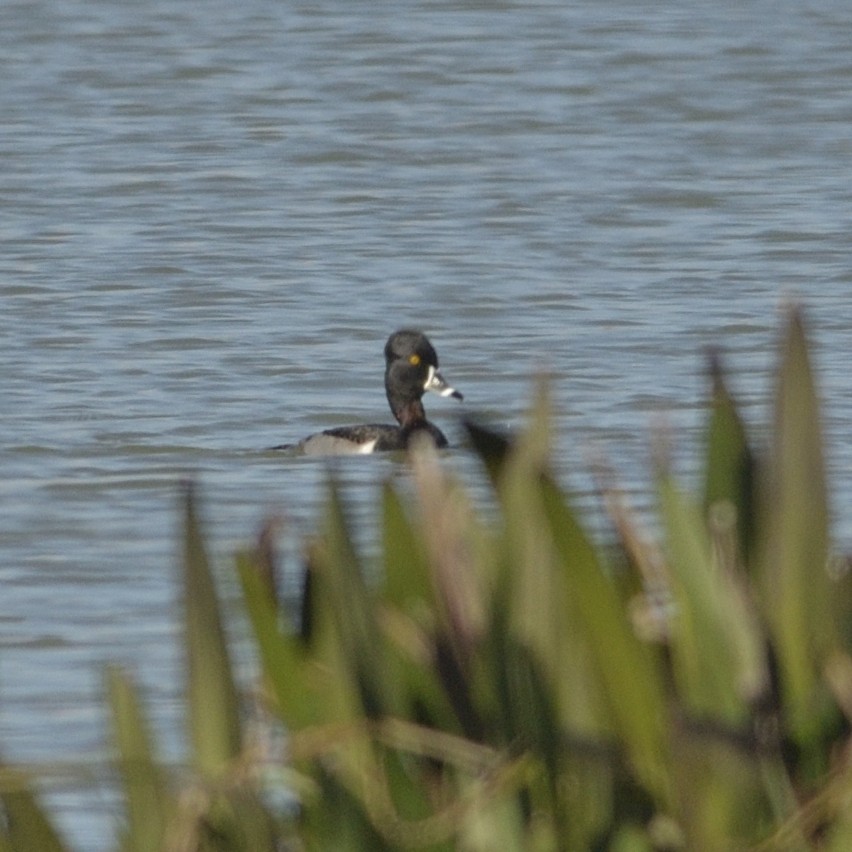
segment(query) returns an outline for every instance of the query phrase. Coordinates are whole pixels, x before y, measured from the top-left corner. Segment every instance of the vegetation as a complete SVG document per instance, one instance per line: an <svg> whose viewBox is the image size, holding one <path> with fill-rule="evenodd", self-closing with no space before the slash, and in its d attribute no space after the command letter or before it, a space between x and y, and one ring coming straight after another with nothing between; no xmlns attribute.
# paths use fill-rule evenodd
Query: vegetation
<svg viewBox="0 0 852 852"><path fill-rule="evenodd" d="M382 538L380 566L366 566L353 544L341 495L332 481L319 534L307 547L305 587L298 619L278 604L273 561L265 542L237 557L237 569L262 672L256 696L239 695L192 496L187 494L183 568L191 767L177 774L159 762L134 682L118 669L108 673L108 693L127 812L120 840L122 850L495 850L846 850L852 848L852 768L849 731L852 705L852 580L845 564L829 555L829 519L818 408L801 315L792 311L782 336L769 447L757 452L714 360L704 493L690 496L678 486L663 456L657 459L660 542L651 541L608 483L601 488L619 543L605 550L592 541L548 465L547 395L541 392L526 433L512 441L469 423L471 442L485 464L500 514L486 523L465 491L426 447L412 453L413 500L387 482L375 514ZM0 850L62 850L63 846L20 773L0 768ZM284 730L283 756L275 746Z"/></svg>

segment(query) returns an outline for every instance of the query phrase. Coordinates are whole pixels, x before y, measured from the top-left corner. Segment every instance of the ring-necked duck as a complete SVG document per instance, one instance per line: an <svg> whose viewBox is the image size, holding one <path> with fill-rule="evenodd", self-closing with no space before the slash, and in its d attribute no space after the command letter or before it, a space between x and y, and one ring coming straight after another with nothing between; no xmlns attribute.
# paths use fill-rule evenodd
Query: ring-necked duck
<svg viewBox="0 0 852 852"><path fill-rule="evenodd" d="M447 447L447 439L437 427L426 419L422 398L426 391L432 391L442 396L463 399L462 394L447 384L439 372L437 354L425 334L414 330L398 330L389 337L384 350L386 363L385 384L388 403L399 425L369 424L333 428L311 436L294 445L283 445L274 449L293 449L312 455L359 454L405 449L414 434L429 434L437 447Z"/></svg>

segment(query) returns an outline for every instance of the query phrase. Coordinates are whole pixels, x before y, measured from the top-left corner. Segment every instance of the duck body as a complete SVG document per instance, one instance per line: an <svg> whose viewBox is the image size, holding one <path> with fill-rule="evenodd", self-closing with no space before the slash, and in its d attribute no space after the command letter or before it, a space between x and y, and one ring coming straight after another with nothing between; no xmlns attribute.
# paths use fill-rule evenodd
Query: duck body
<svg viewBox="0 0 852 852"><path fill-rule="evenodd" d="M445 447L449 444L443 433L426 418L422 398L426 390L462 400L462 395L448 384L438 370L437 354L426 336L420 331L405 329L392 333L385 346L385 387L388 403L398 424L363 424L333 428L308 437L295 445L285 445L279 448L290 448L307 455L367 454L377 452L405 450L415 435L428 435L437 447Z"/></svg>
<svg viewBox="0 0 852 852"><path fill-rule="evenodd" d="M398 451L406 449L414 434L428 434L439 449L448 446L448 442L444 434L433 424L428 422L414 429L405 430L401 427L388 424L362 424L329 429L306 438L296 446L304 455L368 454L377 452Z"/></svg>

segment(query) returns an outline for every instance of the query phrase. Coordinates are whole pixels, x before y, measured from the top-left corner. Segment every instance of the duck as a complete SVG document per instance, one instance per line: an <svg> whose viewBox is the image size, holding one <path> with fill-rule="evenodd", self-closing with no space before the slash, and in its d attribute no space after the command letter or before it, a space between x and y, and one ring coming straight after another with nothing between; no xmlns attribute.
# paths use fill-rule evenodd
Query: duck
<svg viewBox="0 0 852 852"><path fill-rule="evenodd" d="M401 329L391 334L384 347L385 367L385 387L388 403L398 424L362 424L332 428L309 436L296 444L284 444L272 449L289 449L298 454L313 455L365 454L406 449L415 436L427 436L438 449L448 447L447 438L440 429L427 419L422 400L427 391L462 401L463 395L449 384L440 373L437 353L425 334L419 330Z"/></svg>

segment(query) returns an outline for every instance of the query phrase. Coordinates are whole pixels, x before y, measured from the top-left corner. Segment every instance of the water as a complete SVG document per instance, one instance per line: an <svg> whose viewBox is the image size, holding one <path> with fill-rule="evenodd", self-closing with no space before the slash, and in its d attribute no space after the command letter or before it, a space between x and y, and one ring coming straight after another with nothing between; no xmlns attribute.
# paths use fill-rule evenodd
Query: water
<svg viewBox="0 0 852 852"><path fill-rule="evenodd" d="M175 567L177 481L188 473L199 479L218 572L227 578L230 554L271 510L286 512L294 539L311 529L321 496L324 462L269 454L262 449L324 427L385 417L380 350L389 331L410 324L429 331L448 379L466 394L465 408L510 428L521 423L533 373L550 373L559 420L558 458L567 483L587 490L589 452L606 452L640 504L647 500L649 427L661 412L678 433L677 456L688 481L700 441L703 347L722 340L746 414L757 425L765 420L780 305L791 296L807 302L822 390L839 542L851 543L850 290L852 16L845 3L593 3L563 4L428 2L369 3L75 2L0 5L0 240L2 448L0 452L0 747L7 759L92 765L91 772L51 788L50 803L77 849L110 849L117 806L111 791L91 782L107 749L100 700L103 663L119 660L139 674L167 752L181 751ZM369 504L383 475L405 473L386 459L357 459L340 469L369 541ZM453 401L432 399L429 413L451 437L459 435ZM474 476L475 466L457 450L447 461Z"/></svg>

